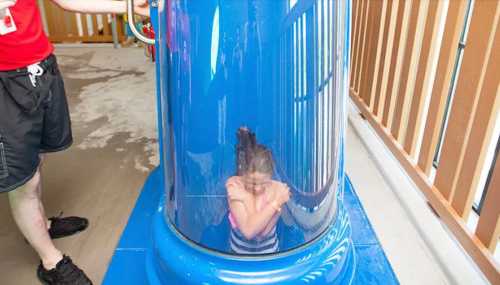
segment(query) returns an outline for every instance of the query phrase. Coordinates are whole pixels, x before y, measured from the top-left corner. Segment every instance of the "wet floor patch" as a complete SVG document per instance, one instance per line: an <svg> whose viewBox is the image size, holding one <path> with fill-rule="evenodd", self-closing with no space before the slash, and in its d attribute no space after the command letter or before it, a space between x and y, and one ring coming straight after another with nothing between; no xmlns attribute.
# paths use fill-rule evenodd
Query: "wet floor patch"
<svg viewBox="0 0 500 285"><path fill-rule="evenodd" d="M129 56L116 50L100 50L96 51L81 49L79 52L64 50L58 55L61 68L64 75L69 97L71 102L71 115L77 139L74 146L82 150L108 147L114 136L128 134L128 136L121 141L124 145L115 147L115 151L119 152L127 149L127 144L141 144L145 157L137 157L135 165L137 170L148 171L158 164L157 148L156 109L155 88L154 79L155 75L154 65L147 61L142 55L142 50L136 50L136 56Z"/></svg>

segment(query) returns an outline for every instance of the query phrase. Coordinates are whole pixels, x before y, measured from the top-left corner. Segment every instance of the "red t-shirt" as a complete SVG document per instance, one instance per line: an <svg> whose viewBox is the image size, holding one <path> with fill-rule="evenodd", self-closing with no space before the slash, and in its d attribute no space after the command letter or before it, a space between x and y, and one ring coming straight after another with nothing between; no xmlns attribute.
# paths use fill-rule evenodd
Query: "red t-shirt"
<svg viewBox="0 0 500 285"><path fill-rule="evenodd" d="M49 41L43 29L41 16L35 0L18 0L14 6L9 8L17 29L16 31L5 35L0 35L0 71L11 70L27 66L40 61L44 59L52 53L54 49L52 45Z"/></svg>

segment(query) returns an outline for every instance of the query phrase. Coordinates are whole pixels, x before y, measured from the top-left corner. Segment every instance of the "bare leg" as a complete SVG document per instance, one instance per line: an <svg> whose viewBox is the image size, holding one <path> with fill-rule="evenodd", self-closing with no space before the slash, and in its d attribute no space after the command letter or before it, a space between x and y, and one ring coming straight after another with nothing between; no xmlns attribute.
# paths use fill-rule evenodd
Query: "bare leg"
<svg viewBox="0 0 500 285"><path fill-rule="evenodd" d="M41 180L40 178L40 183L38 183L38 186L36 190L39 198L39 206L41 213L43 217L47 217L46 216L44 208L42 201L42 185ZM40 161L38 170L39 172L41 178L42 176L42 166L44 161L45 155L41 154L39 155ZM50 227L51 222L50 220L46 220L46 226L48 230Z"/></svg>
<svg viewBox="0 0 500 285"><path fill-rule="evenodd" d="M33 178L24 185L11 192L8 194L13 217L22 233L41 258L43 265L46 269L52 269L62 258L62 254L54 245L47 231L47 219L44 213L40 198L41 184L40 173L39 168Z"/></svg>

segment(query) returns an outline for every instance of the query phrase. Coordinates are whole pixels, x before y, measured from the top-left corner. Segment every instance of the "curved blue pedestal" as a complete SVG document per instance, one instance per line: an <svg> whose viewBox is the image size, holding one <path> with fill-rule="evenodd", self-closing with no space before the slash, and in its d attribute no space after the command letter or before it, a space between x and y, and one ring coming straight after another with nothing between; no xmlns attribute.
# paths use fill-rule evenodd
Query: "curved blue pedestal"
<svg viewBox="0 0 500 285"><path fill-rule="evenodd" d="M191 284L352 284L360 285L375 284L399 284L351 185L346 177L343 201L340 205L336 224L331 227L326 234L305 247L276 257L256 260L236 258L207 251L194 247L180 237L164 222L163 211L158 205L162 205L160 172L156 169L149 177L139 198L123 234L102 284L152 284L184 285Z"/></svg>
<svg viewBox="0 0 500 285"><path fill-rule="evenodd" d="M350 240L351 230L348 215L343 207L339 207L337 222L329 228L327 232L317 240L301 248L275 256L244 258L219 254L199 247L181 237L176 230L165 222L163 216L163 211L157 211L154 216L153 229L153 239L154 243L152 252L148 254L147 271L150 284L177 284L181 285L194 284L291 284L349 284L353 276L355 267L355 258L352 244Z"/></svg>

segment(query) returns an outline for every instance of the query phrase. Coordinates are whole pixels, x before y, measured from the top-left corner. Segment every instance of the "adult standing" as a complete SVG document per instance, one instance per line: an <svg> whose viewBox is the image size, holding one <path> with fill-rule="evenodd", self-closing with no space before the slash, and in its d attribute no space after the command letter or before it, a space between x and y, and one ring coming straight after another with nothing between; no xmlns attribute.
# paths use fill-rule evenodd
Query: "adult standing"
<svg viewBox="0 0 500 285"><path fill-rule="evenodd" d="M39 255L41 262L36 273L42 283L51 285L64 284L86 285L92 283L83 271L74 264L71 259L56 248L51 239L67 236L85 229L88 225L86 218L72 217L54 217L47 220L41 198L41 181L40 168L42 154L64 150L72 144L71 125L62 76L58 68L56 58L53 54L54 48L44 33L41 17L36 0L0 0L0 192L7 192L14 219L23 235ZM126 2L108 0L52 0L64 10L86 13L126 13ZM135 12L144 15L149 15L146 0L136 0Z"/></svg>

